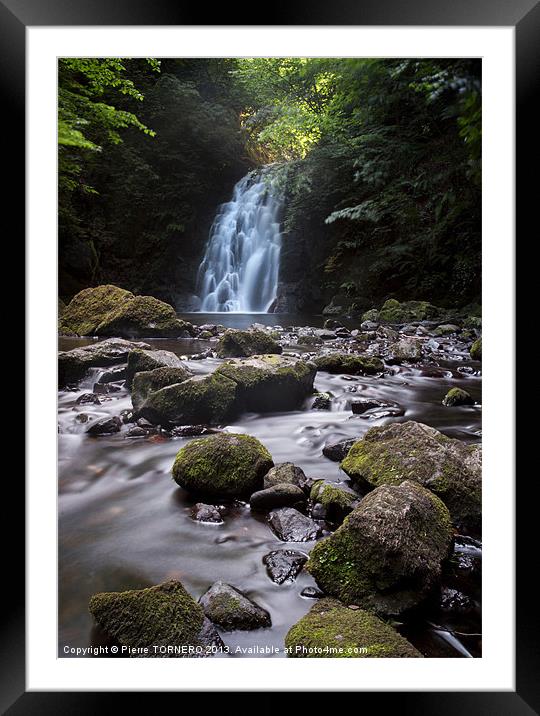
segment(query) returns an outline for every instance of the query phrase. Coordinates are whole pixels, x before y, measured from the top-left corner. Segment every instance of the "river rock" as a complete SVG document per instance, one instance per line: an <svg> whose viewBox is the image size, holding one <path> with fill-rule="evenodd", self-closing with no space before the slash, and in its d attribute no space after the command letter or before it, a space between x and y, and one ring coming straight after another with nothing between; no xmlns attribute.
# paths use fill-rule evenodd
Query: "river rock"
<svg viewBox="0 0 540 716"><path fill-rule="evenodd" d="M309 480L302 469L289 462L278 464L272 467L264 477L264 489L269 488L280 484L287 483L295 485L304 490L305 490L309 482Z"/></svg>
<svg viewBox="0 0 540 716"><path fill-rule="evenodd" d="M134 409L139 409L146 399L150 394L168 386L177 384L192 377L192 372L184 365L175 367L161 367L150 370L144 370L140 372L136 372L133 377L131 389L132 393L131 397ZM160 353L163 351L155 351Z"/></svg>
<svg viewBox="0 0 540 716"><path fill-rule="evenodd" d="M356 398L351 404L351 409L354 414L362 414L369 410L377 408L383 408L398 407L397 403L393 403L373 398Z"/></svg>
<svg viewBox="0 0 540 716"><path fill-rule="evenodd" d="M306 496L301 488L295 485L288 483L282 483L253 493L250 498L250 506L252 510L259 511L269 510L273 508L291 506L306 500Z"/></svg>
<svg viewBox="0 0 540 716"><path fill-rule="evenodd" d="M313 485L310 492L310 498L315 505L321 505L324 510L325 519L335 523L341 523L346 516L353 510L360 500L360 496L350 488L345 485L323 480L317 480Z"/></svg>
<svg viewBox="0 0 540 716"><path fill-rule="evenodd" d="M400 364L404 362L414 362L419 361L422 357L422 342L417 339L409 337L404 337L392 344L391 344L388 350L387 362L391 364Z"/></svg>
<svg viewBox="0 0 540 716"><path fill-rule="evenodd" d="M238 411L236 385L233 381L218 373L206 375L198 375L182 382L165 387L150 394L139 408L139 414L155 424L180 425L193 424L219 424L236 415Z"/></svg>
<svg viewBox="0 0 540 716"><path fill-rule="evenodd" d="M84 377L90 368L108 366L126 362L130 352L136 349L151 349L150 345L143 343L137 343L117 338L110 339L94 343L83 347L61 352L58 355L58 378L60 387L70 383L79 381Z"/></svg>
<svg viewBox="0 0 540 716"><path fill-rule="evenodd" d="M475 610L475 603L470 597L455 589L447 587L444 587L441 591L439 606L442 612L464 615L468 614Z"/></svg>
<svg viewBox="0 0 540 716"><path fill-rule="evenodd" d="M405 480L411 480L421 484L440 497L448 508L456 525L474 529L479 525L481 511L481 446L477 444L468 444L459 440L447 437L433 428L418 422L409 421L399 424L395 423L371 428L362 439L354 444L340 466L362 489L372 489L384 484L398 485Z"/></svg>
<svg viewBox="0 0 540 716"><path fill-rule="evenodd" d="M300 407L304 399L312 393L316 370L312 364L289 356L280 356L270 354L244 359L231 360L223 364L216 372L235 382L237 386L238 408L243 411L268 412L292 410Z"/></svg>
<svg viewBox="0 0 540 716"><path fill-rule="evenodd" d="M460 327L454 324L441 324L435 329L434 334L436 336L449 336L456 333L460 331Z"/></svg>
<svg viewBox="0 0 540 716"><path fill-rule="evenodd" d="M262 354L280 354L283 348L270 336L265 332L258 330L250 330L246 331L233 329L228 329L221 337L216 347L216 351L219 357L224 358L247 357Z"/></svg>
<svg viewBox="0 0 540 716"><path fill-rule="evenodd" d="M218 581L211 586L199 600L205 614L211 622L226 631L243 630L252 630L271 626L270 614L239 590L231 585Z"/></svg>
<svg viewBox="0 0 540 716"><path fill-rule="evenodd" d="M445 396L442 402L443 405L449 407L464 405L473 405L475 401L468 392L460 388L455 387L449 390Z"/></svg>
<svg viewBox="0 0 540 716"><path fill-rule="evenodd" d="M319 599L324 597L324 593L316 587L306 587L300 592L300 596L310 599Z"/></svg>
<svg viewBox="0 0 540 716"><path fill-rule="evenodd" d="M126 385L130 390L135 373L151 371L158 368L166 367L183 368L189 374L185 377L190 377L191 372L186 368L176 354L170 351L162 350L149 350L137 349L130 352L128 359L126 374Z"/></svg>
<svg viewBox="0 0 540 716"><path fill-rule="evenodd" d="M92 288L84 289L73 298L61 315L59 326L60 333L66 335L87 335L120 336L129 338L144 337L176 337L191 325L178 319L172 306L151 296L136 296L130 292L112 285L102 285Z"/></svg>
<svg viewBox="0 0 540 716"><path fill-rule="evenodd" d="M117 416L112 416L104 418L98 420L89 427L86 432L91 435L95 436L116 433L120 431L122 424L122 420Z"/></svg>
<svg viewBox="0 0 540 716"><path fill-rule="evenodd" d="M368 319L364 313L363 319L373 320L377 320L382 322L402 324L414 321L422 321L428 319L435 319L442 315L442 310L425 301L409 301L401 303L395 299L389 299L383 305L376 318L371 313Z"/></svg>
<svg viewBox="0 0 540 716"><path fill-rule="evenodd" d="M189 492L228 497L246 497L262 488L264 476L273 464L271 456L264 446L255 438L248 435L228 433L220 433L191 441L178 452L172 470L173 477L177 484Z"/></svg>
<svg viewBox="0 0 540 716"><path fill-rule="evenodd" d="M127 376L127 364L122 365L108 369L101 374L97 382L100 384L105 384L117 381L125 380Z"/></svg>
<svg viewBox="0 0 540 716"><path fill-rule="evenodd" d="M478 338L472 345L470 349L470 355L473 360L482 361L482 338Z"/></svg>
<svg viewBox="0 0 540 716"><path fill-rule="evenodd" d="M301 571L308 558L304 553L292 550L275 550L264 556L263 561L268 574L274 583L279 584L286 582L292 582Z"/></svg>
<svg viewBox="0 0 540 716"><path fill-rule="evenodd" d="M337 461L341 462L346 456L353 445L357 442L357 438L348 438L336 442L330 443L324 446L322 451L323 455L333 461Z"/></svg>
<svg viewBox="0 0 540 716"><path fill-rule="evenodd" d="M310 518L304 515L294 508L288 507L284 507L271 511L269 518L269 523L279 539L285 542L299 542L312 541L321 536L322 532L320 526Z"/></svg>
<svg viewBox="0 0 540 716"><path fill-rule="evenodd" d="M220 511L213 505L201 503L196 503L193 507L191 513L194 520L202 523L223 524L223 520Z"/></svg>
<svg viewBox="0 0 540 716"><path fill-rule="evenodd" d="M337 600L329 597L319 600L304 617L290 629L285 638L285 645L288 650L287 657L298 658L422 658L422 654L389 625L370 612L359 609L352 610Z"/></svg>
<svg viewBox="0 0 540 716"><path fill-rule="evenodd" d="M357 354L335 353L319 356L313 360L318 370L324 371L335 374L343 373L353 375L369 375L378 373L384 371L384 365L380 359L372 356L362 356Z"/></svg>
<svg viewBox="0 0 540 716"><path fill-rule="evenodd" d="M145 589L121 592L99 593L92 596L89 603L89 611L102 629L122 646L137 649L148 648L149 653L129 653L134 657L158 657L163 656L174 657L211 656L210 647L223 644L216 631L205 617L203 609L188 593L179 581L171 580ZM164 647L192 647L197 649L197 653L154 653L153 646Z"/></svg>
<svg viewBox="0 0 540 716"><path fill-rule="evenodd" d="M314 401L311 407L315 410L330 410L331 406L332 395L329 393L316 393Z"/></svg>
<svg viewBox="0 0 540 716"><path fill-rule="evenodd" d="M385 615L397 615L421 603L439 583L442 562L448 555L452 539L450 516L447 509L438 497L416 483L406 480L399 486L383 485L367 495L333 534L319 542L311 552L307 568L323 591L348 603L357 604Z"/></svg>

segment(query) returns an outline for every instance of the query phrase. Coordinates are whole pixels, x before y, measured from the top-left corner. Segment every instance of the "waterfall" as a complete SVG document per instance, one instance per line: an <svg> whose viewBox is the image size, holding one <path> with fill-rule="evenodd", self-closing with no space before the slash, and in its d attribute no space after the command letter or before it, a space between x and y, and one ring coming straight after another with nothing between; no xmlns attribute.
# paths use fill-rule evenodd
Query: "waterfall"
<svg viewBox="0 0 540 716"><path fill-rule="evenodd" d="M276 298L278 278L281 241L280 228L280 217L282 202L275 179L269 166L260 171L249 173L235 185L231 201L220 206L210 230L208 244L198 271L197 288L201 312L267 312Z"/></svg>

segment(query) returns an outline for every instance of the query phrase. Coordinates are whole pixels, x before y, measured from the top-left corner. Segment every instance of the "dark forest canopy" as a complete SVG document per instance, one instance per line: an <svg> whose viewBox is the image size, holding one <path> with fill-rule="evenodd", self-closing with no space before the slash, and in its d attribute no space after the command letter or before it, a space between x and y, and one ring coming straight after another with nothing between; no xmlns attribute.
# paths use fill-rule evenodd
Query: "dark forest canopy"
<svg viewBox="0 0 540 716"><path fill-rule="evenodd" d="M446 305L460 305L478 299L480 292L481 65L479 60L409 59L261 58L251 59L69 59L59 60L59 192L60 294L68 297L85 286L107 281L135 291L151 293L181 305L181 296L193 291L194 275L217 205L229 198L235 181L257 165L277 162L286 190L281 281L298 286L298 307L318 311L333 295L344 294L365 308L381 298L426 299Z"/></svg>

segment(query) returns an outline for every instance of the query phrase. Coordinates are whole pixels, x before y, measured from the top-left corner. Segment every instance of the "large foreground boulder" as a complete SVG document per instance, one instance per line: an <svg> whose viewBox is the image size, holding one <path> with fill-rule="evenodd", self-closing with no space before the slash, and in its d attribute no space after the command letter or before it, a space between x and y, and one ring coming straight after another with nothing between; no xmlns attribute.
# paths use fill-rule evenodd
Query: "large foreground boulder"
<svg viewBox="0 0 540 716"><path fill-rule="evenodd" d="M371 375L384 371L384 364L379 358L371 356L363 356L356 354L333 353L315 358L314 362L318 370L335 374L342 373L353 375Z"/></svg>
<svg viewBox="0 0 540 716"><path fill-rule="evenodd" d="M85 289L77 294L65 308L60 318L59 327L60 333L66 335L86 335L119 336L130 338L145 337L177 337L185 331L191 332L192 328L190 324L178 319L172 306L151 296L136 296L130 292L112 285L102 285L92 288Z"/></svg>
<svg viewBox="0 0 540 716"><path fill-rule="evenodd" d="M316 369L312 364L291 357L271 354L244 359L231 360L222 365L216 372L234 381L237 386L238 406L241 411L267 412L292 410L300 407L304 399L312 393Z"/></svg>
<svg viewBox="0 0 540 716"><path fill-rule="evenodd" d="M132 403L135 410L139 409L150 394L168 386L180 383L192 377L192 372L185 366L178 366L174 367L161 367L150 370L135 373L133 377L131 389L132 393Z"/></svg>
<svg viewBox="0 0 540 716"><path fill-rule="evenodd" d="M180 383L167 386L149 394L138 410L140 415L155 424L177 425L200 424L221 424L237 414L237 405L236 384L225 376L218 373L193 377Z"/></svg>
<svg viewBox="0 0 540 716"><path fill-rule="evenodd" d="M58 359L58 377L60 387L81 380L91 367L105 367L126 362L130 353L136 349L151 349L147 343L136 343L122 339L109 339L93 343L87 346L66 351L59 352Z"/></svg>
<svg viewBox="0 0 540 716"><path fill-rule="evenodd" d="M290 629L285 638L285 645L288 651L287 656L295 658L421 658L422 654L390 626L373 614L361 609L351 609L337 600L330 598L325 598L318 601L305 616Z"/></svg>
<svg viewBox="0 0 540 716"><path fill-rule="evenodd" d="M177 484L190 492L219 497L248 497L254 492L261 489L263 484L263 477L273 465L271 455L257 439L248 435L228 433L221 433L191 441L178 452L172 470L173 477Z"/></svg>
<svg viewBox="0 0 540 716"><path fill-rule="evenodd" d="M89 603L89 610L96 621L107 634L129 650L124 655L135 657L189 657L210 655L210 646L222 644L218 634L205 617L203 609L188 593L179 581L172 580L149 588L122 592L99 593L92 596ZM186 647L186 653L168 652L167 647ZM154 647L162 647L163 651L155 652ZM148 649L147 653L140 653L140 649ZM187 653L190 647L196 652Z"/></svg>
<svg viewBox="0 0 540 716"><path fill-rule="evenodd" d="M243 630L252 630L271 626L270 614L239 590L231 585L218 581L211 586L199 600L204 612L211 622L226 631Z"/></svg>
<svg viewBox="0 0 540 716"><path fill-rule="evenodd" d="M438 584L441 572L441 563L448 555L452 538L451 522L448 510L436 496L416 483L407 481L398 486L382 486L365 496L336 532L319 542L311 552L307 568L323 591L347 603L353 603L386 615L398 615L422 602Z"/></svg>
<svg viewBox="0 0 540 716"><path fill-rule="evenodd" d="M281 354L282 348L274 339L265 332L255 329L246 331L234 329L227 329L220 339L216 347L216 351L219 357L224 358L247 357L262 354Z"/></svg>
<svg viewBox="0 0 540 716"><path fill-rule="evenodd" d="M455 524L460 527L477 529L481 514L481 446L476 444L471 445L456 439L449 438L435 429L421 423L409 421L404 423L373 427L365 435L363 439L355 443L341 464L342 469L363 489L372 489L384 484L399 485L405 480L411 480L421 484L440 497L448 508Z"/></svg>

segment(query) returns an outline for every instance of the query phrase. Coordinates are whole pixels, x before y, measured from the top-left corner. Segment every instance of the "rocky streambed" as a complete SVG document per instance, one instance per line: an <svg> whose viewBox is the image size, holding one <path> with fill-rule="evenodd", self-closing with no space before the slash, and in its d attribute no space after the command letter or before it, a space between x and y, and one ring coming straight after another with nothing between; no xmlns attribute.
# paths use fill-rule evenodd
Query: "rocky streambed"
<svg viewBox="0 0 540 716"><path fill-rule="evenodd" d="M245 331L183 321L184 338L61 338L59 364L59 656L70 655L64 648L108 644L125 645L125 656L214 655L218 657L344 656L480 656L480 532L481 348L478 325L423 320L400 324L313 319L312 325L260 324L242 315ZM195 653L140 653L154 644L190 646ZM346 654L328 652L327 646L343 648Z"/></svg>

